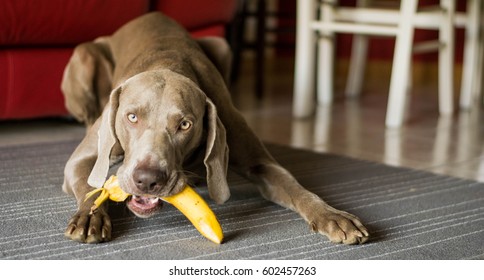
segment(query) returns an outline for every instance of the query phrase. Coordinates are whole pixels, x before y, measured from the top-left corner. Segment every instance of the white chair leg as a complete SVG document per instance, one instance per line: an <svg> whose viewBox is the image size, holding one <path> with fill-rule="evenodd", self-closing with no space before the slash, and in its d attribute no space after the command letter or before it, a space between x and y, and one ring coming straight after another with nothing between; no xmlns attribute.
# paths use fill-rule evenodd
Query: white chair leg
<svg viewBox="0 0 484 280"><path fill-rule="evenodd" d="M347 97L355 97L360 95L361 93L363 81L365 75L365 71L367 59L368 41L368 37L364 35L356 35L353 37L352 50L351 57L348 71L348 75L345 92Z"/></svg>
<svg viewBox="0 0 484 280"><path fill-rule="evenodd" d="M318 104L325 105L331 104L333 100L333 89L334 85L333 81L334 77L333 71L334 63L334 37L326 36L322 36L319 40L318 46L317 81L317 90Z"/></svg>
<svg viewBox="0 0 484 280"><path fill-rule="evenodd" d="M484 98L484 96L482 93L482 81L484 78L484 73L483 69L484 65L484 36L482 35L481 35L479 40L478 49L477 61L478 61L476 69L475 77L473 85L473 88L476 95L476 96L477 101L480 97Z"/></svg>
<svg viewBox="0 0 484 280"><path fill-rule="evenodd" d="M446 17L439 30L439 41L444 44L444 47L439 50L439 71L438 69L439 77L439 110L441 114L451 114L453 111L453 102L454 58L454 24L455 2L454 0L440 0L441 6L446 12Z"/></svg>
<svg viewBox="0 0 484 280"><path fill-rule="evenodd" d="M334 62L334 49L335 41L333 32L321 32L318 44L317 81L317 90L318 104L323 105L331 104L333 100ZM333 21L334 7L332 3L327 3L321 2L320 21L325 22L329 22Z"/></svg>
<svg viewBox="0 0 484 280"><path fill-rule="evenodd" d="M412 23L412 18L416 12L417 4L417 0L402 1L400 6L401 18L399 25L399 30L396 39L394 55L392 67L392 71L386 118L386 127L399 127L402 125L404 116L404 107L406 95L406 87L408 79L410 65L412 57L412 47L414 31Z"/></svg>
<svg viewBox="0 0 484 280"><path fill-rule="evenodd" d="M478 62L478 58L479 28L479 19L481 0L467 0L467 21L465 29L464 55L463 62L463 67L461 83L460 100L460 107L463 109L469 109L474 98L476 79L480 79L482 77L477 76Z"/></svg>
<svg viewBox="0 0 484 280"><path fill-rule="evenodd" d="M409 93L413 87L414 80L413 77L413 68L414 68L412 63L410 63L408 71L408 77L406 87L406 91Z"/></svg>
<svg viewBox="0 0 484 280"><path fill-rule="evenodd" d="M348 71L348 75L345 92L346 96L351 97L355 97L361 95L362 86L365 70L367 59L368 41L368 37L364 35L354 35L353 37L351 57ZM365 7L369 5L370 0L358 0L356 6L359 7Z"/></svg>
<svg viewBox="0 0 484 280"><path fill-rule="evenodd" d="M314 113L315 106L314 97L315 93L314 89L315 81L315 42L315 32L311 29L310 25L316 18L316 0L297 0L297 19L296 42L295 67L293 111L293 115L298 118L307 117Z"/></svg>
<svg viewBox="0 0 484 280"><path fill-rule="evenodd" d="M473 87L476 94L476 99L480 102L479 105L484 105L484 94L482 92L482 81L484 78L484 70L483 72L484 64L484 21L481 17L481 15L484 15L484 6L482 3L480 6L478 18L479 19L478 26L478 33L479 35L478 40L477 67L475 75L476 79L474 79L474 85ZM476 1L480 3L480 1L476 0ZM479 97L483 99L479 100Z"/></svg>
<svg viewBox="0 0 484 280"><path fill-rule="evenodd" d="M476 77L474 87L475 91L478 96L478 98L480 94L482 99L482 104L484 104L484 94L482 94L482 81L484 78L484 70L483 72L484 64L484 34L481 34L479 39L478 56L478 64L476 72ZM481 7L481 14L483 14L482 9L484 6L483 4ZM484 27L481 27L481 32L483 28Z"/></svg>

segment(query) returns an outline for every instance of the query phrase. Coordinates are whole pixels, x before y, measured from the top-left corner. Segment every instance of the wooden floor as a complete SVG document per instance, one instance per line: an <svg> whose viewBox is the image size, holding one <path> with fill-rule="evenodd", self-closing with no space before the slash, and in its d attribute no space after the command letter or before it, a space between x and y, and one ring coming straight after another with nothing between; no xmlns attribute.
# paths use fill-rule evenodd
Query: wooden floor
<svg viewBox="0 0 484 280"><path fill-rule="evenodd" d="M296 120L291 117L291 111L293 83L293 59L270 60L268 67L266 89L263 100L257 102L251 91L253 80L250 75L252 64L246 60L243 70L244 74L233 87L234 100L244 114L249 123L261 138L266 141L294 146L322 152L329 152L383 163L396 166L401 166L425 170L438 173L484 181L484 115L481 108L477 105L470 112L461 112L458 107L453 116L439 116L438 109L436 66L428 66L416 65L413 77L413 88L408 101L407 115L404 126L399 129L386 129L384 125L391 67L387 62L374 62L369 68L362 95L358 98L346 98L343 93L346 74L346 64L341 63L337 65L335 87L335 103L331 106L319 106L314 117L302 120ZM457 69L455 86L458 93L460 74ZM457 93L455 102L458 106Z"/></svg>
<svg viewBox="0 0 484 280"><path fill-rule="evenodd" d="M453 116L439 116L437 101L437 85L433 74L428 74L417 67L414 76L414 85L404 126L400 129L386 129L384 125L389 79L390 67L386 64L373 63L366 78L364 92L360 98L348 99L342 93L344 87L345 69L344 63L337 67L337 73L335 101L332 106L319 107L315 116L307 119L299 120L293 119L291 115L293 77L293 59L287 58L269 59L266 71L266 83L264 97L259 101L253 92L253 62L250 55L246 55L242 65L241 74L238 79L231 87L234 102L246 118L249 124L264 141L308 149L320 152L327 152L394 165L426 170L433 172L477 180L484 182L484 115L478 106L469 112L461 112L457 109ZM0 146L81 138L84 132L84 127L64 120L43 120L12 122L0 122Z"/></svg>

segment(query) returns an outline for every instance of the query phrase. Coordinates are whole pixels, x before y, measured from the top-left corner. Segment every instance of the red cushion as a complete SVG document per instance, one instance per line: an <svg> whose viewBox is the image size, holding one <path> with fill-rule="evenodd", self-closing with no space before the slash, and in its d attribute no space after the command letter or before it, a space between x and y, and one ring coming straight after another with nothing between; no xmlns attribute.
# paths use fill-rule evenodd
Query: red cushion
<svg viewBox="0 0 484 280"><path fill-rule="evenodd" d="M224 37L225 33L225 25L219 24L221 25L214 25L206 28L200 29L192 29L190 32L192 36L192 37L197 38L209 36L213 36Z"/></svg>
<svg viewBox="0 0 484 280"><path fill-rule="evenodd" d="M122 25L128 21L148 11L149 7L149 1L131 0L124 0L121 5L120 0L58 0L40 1L22 0L6 1L2 0L0 4L0 45L9 46L32 44L37 45L76 44L82 42L92 40L99 36L111 34Z"/></svg>
<svg viewBox="0 0 484 280"><path fill-rule="evenodd" d="M223 24L230 22L233 17L236 10L237 1L229 0L181 0L165 1L161 0L157 2L155 9L175 19L186 28L189 30L200 28L212 25Z"/></svg>
<svg viewBox="0 0 484 280"><path fill-rule="evenodd" d="M10 119L66 115L63 96L60 90L60 84L63 71L68 60L72 53L72 49L27 49L5 50L0 50L0 119Z"/></svg>

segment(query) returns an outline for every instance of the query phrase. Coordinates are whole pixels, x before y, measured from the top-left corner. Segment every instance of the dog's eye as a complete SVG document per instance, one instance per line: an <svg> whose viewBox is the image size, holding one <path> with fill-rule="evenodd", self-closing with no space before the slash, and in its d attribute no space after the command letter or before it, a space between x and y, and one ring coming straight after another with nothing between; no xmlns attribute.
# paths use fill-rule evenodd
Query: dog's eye
<svg viewBox="0 0 484 280"><path fill-rule="evenodd" d="M191 122L187 121L183 121L179 124L181 125L179 126L181 130L187 130L192 126Z"/></svg>
<svg viewBox="0 0 484 280"><path fill-rule="evenodd" d="M137 123L138 121L138 119L136 115L132 113L131 113L127 115L128 120L132 123Z"/></svg>

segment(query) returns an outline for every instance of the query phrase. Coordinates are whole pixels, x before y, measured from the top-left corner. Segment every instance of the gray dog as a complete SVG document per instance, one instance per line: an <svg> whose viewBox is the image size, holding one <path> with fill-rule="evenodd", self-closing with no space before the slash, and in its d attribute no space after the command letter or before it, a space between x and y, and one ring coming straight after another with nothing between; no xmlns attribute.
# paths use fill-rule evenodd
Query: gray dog
<svg viewBox="0 0 484 280"><path fill-rule="evenodd" d="M327 236L331 241L348 244L367 242L369 234L358 218L351 214L331 207L318 197L301 186L291 174L274 160L231 102L225 79L229 65L230 51L224 39L208 38L196 41L178 24L159 13L151 13L129 22L110 37L104 37L77 47L65 71L62 85L67 107L73 116L87 124L87 134L66 164L63 190L76 197L78 204L78 210L68 223L65 235L75 241L91 243L103 242L111 239L112 226L105 202L95 213L89 213L95 197L85 200L86 193L103 185L109 170L115 164L120 165L117 174L122 189L134 195L126 202L128 208L139 217L148 217L161 207L160 196L176 195L188 182L192 163L199 163L206 178L210 197L217 203L224 203L230 195L226 177L228 166L257 184L263 197L298 213L309 223L311 229Z"/></svg>

